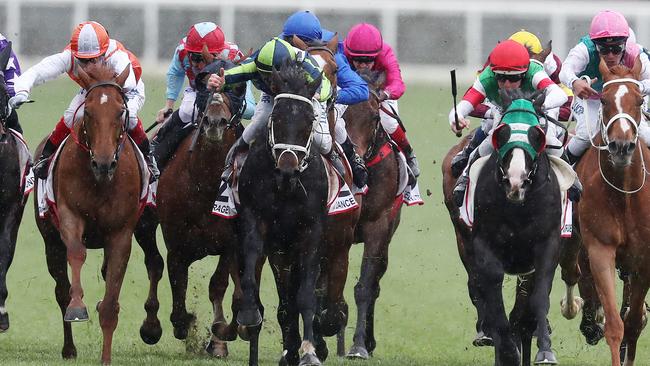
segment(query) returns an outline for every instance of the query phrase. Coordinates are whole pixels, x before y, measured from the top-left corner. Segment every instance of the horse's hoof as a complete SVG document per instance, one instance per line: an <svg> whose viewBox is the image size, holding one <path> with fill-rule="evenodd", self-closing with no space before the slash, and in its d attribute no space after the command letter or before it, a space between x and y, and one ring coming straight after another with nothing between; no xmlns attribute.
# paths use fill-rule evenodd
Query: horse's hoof
<svg viewBox="0 0 650 366"><path fill-rule="evenodd" d="M262 322L262 317L258 309L251 310L242 310L238 313L237 318L237 324L247 327L254 326L259 326Z"/></svg>
<svg viewBox="0 0 650 366"><path fill-rule="evenodd" d="M6 332L9 328L9 317L8 313L0 313L0 333L2 333Z"/></svg>
<svg viewBox="0 0 650 366"><path fill-rule="evenodd" d="M590 345L596 345L604 336L604 331L602 327L597 324L591 325L587 325L583 326L581 323L580 329L585 338L586 342Z"/></svg>
<svg viewBox="0 0 650 366"><path fill-rule="evenodd" d="M211 333L218 338L223 341L232 341L236 340L237 336L236 330L224 321L220 321L212 324L211 329Z"/></svg>
<svg viewBox="0 0 650 366"><path fill-rule="evenodd" d="M61 352L63 360L64 359L75 359L77 358L77 354L76 347L73 346L68 348L64 347Z"/></svg>
<svg viewBox="0 0 650 366"><path fill-rule="evenodd" d="M84 307L73 308L69 307L66 310L64 317L64 321L67 322L79 322L88 321L89 319L87 309L84 305Z"/></svg>
<svg viewBox="0 0 650 366"><path fill-rule="evenodd" d="M196 319L195 314L187 313L180 317L180 320L176 321L172 320L172 324L174 329L173 332L175 338L180 340L184 340L188 338L189 329Z"/></svg>
<svg viewBox="0 0 650 366"><path fill-rule="evenodd" d="M310 353L306 353L301 357L300 361L299 366L321 366L322 364L321 362L316 355Z"/></svg>
<svg viewBox="0 0 650 366"><path fill-rule="evenodd" d="M218 358L225 358L229 355L227 344L226 342L210 340L206 346L205 351L211 356Z"/></svg>
<svg viewBox="0 0 650 366"><path fill-rule="evenodd" d="M278 364L280 366L284 366L297 365L299 361L298 351L295 351L290 354L289 354L288 350L284 349L283 352Z"/></svg>
<svg viewBox="0 0 650 366"><path fill-rule="evenodd" d="M329 352L326 341L323 338L319 343L318 341L315 348L316 354L316 355L320 361L321 359L323 363L327 358L329 354Z"/></svg>
<svg viewBox="0 0 650 366"><path fill-rule="evenodd" d="M361 359L366 360L370 357L368 352L365 347L361 346L358 346L354 345L350 350L346 356L349 359Z"/></svg>
<svg viewBox="0 0 650 366"><path fill-rule="evenodd" d="M160 323L157 318L154 322L148 322L145 320L140 328L140 336L144 343L149 345L153 345L157 343L160 339L162 335L162 329Z"/></svg>
<svg viewBox="0 0 650 366"><path fill-rule="evenodd" d="M554 365L558 364L557 360L553 352L551 351L539 351L536 356L535 359L534 364L537 365Z"/></svg>
<svg viewBox="0 0 650 366"><path fill-rule="evenodd" d="M493 339L485 334L483 331L478 331L475 337L475 338L472 343L475 347L493 346Z"/></svg>
<svg viewBox="0 0 650 366"><path fill-rule="evenodd" d="M572 305L570 307L568 303L566 297L561 300L561 313L565 318L570 320L575 318L582 308L584 304L584 300L580 297L575 297Z"/></svg>

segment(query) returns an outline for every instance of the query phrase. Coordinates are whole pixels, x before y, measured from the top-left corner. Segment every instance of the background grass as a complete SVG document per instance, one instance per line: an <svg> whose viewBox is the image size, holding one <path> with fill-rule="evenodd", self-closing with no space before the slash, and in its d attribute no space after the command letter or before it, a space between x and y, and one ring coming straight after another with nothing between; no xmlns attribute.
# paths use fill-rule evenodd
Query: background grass
<svg viewBox="0 0 650 366"><path fill-rule="evenodd" d="M451 103L450 93L447 87L413 85L400 101L400 110L421 164L420 188L426 203L423 207L403 208L402 222L391 244L389 268L381 283L381 295L376 306L376 334L378 346L368 365L493 365L493 348L475 348L470 345L474 334L475 313L467 294L465 272L458 258L452 227L442 200L440 164L449 147L458 140L449 132L446 120ZM94 304L103 296L104 288L100 273L102 251L90 250L82 276L86 303L91 311L89 322L72 325L78 352L77 361L61 361L62 333L61 316L54 297L54 282L47 271L42 239L35 225L31 197L21 225L14 261L8 275L9 298L7 304L11 320L11 329L0 337L0 365L98 364L102 337ZM143 305L149 287L142 252L135 242L122 291L120 320L113 342L113 363L118 364L188 364L247 365L248 343L242 341L230 342L230 357L226 360L214 360L201 351L212 317L207 292L208 281L217 263L217 257L207 258L191 266L187 301L189 309L198 315L197 331L189 342L175 340L170 322L171 296L166 272L160 284L160 317L163 328L162 340L156 346L147 346L139 338L139 327L145 316ZM552 296L550 318L553 329L553 347L561 365L603 365L609 363L609 352L604 342L595 347L587 346L578 330L579 318L570 322L561 317L558 306L565 287L557 274ZM36 89L31 96L37 103L21 107L19 116L31 149L51 130L77 90L66 76ZM267 310L261 338L260 360L263 365L276 365L282 350L280 331L276 319L277 296L270 271L266 267L262 284L262 299ZM147 102L140 115L146 126L153 120L156 111L163 106L165 86L162 77L146 76ZM358 276L362 247L357 245L350 252L351 263L345 297L350 305L350 318L346 335L349 348L356 319L353 291ZM642 334L637 359L637 365L650 365L650 340ZM330 339L330 365L364 363L359 361L346 361L335 357L335 339ZM514 278L507 278L504 291L508 306L512 304ZM159 247L164 252L162 238L159 233Z"/></svg>

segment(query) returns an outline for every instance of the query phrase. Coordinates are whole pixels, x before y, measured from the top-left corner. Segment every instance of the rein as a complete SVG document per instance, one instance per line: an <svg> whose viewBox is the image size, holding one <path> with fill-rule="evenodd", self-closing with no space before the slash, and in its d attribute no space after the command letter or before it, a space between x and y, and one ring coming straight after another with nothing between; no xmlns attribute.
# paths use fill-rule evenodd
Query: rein
<svg viewBox="0 0 650 366"><path fill-rule="evenodd" d="M293 155L299 163L298 171L303 172L308 166L308 159L310 152L314 130L312 127L309 137L305 146L293 144L276 143L274 133L274 126L272 117L273 110L270 115L268 123L269 133L269 139L268 143L271 148L271 153L277 165L277 163L284 153ZM288 93L282 93L274 96L274 108L279 99L291 99L300 101L308 104L313 112L313 105L311 100L300 95ZM298 159L296 152L304 153L305 155L302 159ZM282 150L278 155L277 150Z"/></svg>

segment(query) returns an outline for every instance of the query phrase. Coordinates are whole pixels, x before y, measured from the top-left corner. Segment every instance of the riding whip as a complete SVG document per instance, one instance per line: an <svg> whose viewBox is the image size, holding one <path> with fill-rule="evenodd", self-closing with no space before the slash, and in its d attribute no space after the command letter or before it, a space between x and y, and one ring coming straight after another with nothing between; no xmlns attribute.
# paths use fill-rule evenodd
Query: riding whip
<svg viewBox="0 0 650 366"><path fill-rule="evenodd" d="M456 134L457 138L462 136L462 132L460 130L460 126L457 113L456 100L457 95L457 91L456 76L455 69L454 69L450 71L451 79L451 84L453 100L453 104L455 121L455 126L457 131Z"/></svg>
<svg viewBox="0 0 650 366"><path fill-rule="evenodd" d="M145 130L145 133L147 133L151 131L158 123L159 122L155 121ZM165 119L169 117L173 112L173 109L169 108L163 115L163 116Z"/></svg>

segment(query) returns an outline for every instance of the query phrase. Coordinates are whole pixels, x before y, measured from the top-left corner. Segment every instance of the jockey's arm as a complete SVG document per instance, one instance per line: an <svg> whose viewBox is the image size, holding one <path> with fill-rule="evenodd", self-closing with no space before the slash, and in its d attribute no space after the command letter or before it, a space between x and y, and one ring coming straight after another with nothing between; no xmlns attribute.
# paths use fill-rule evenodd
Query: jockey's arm
<svg viewBox="0 0 650 366"><path fill-rule="evenodd" d="M650 95L650 58L646 52L642 51L639 55L642 66L640 76L640 82L642 86L641 90L643 95Z"/></svg>
<svg viewBox="0 0 650 366"><path fill-rule="evenodd" d="M580 43L572 48L563 63L561 69L559 77L561 82L572 90L575 94L582 98L587 97L591 94L597 93L584 81L579 79L578 74L585 70L589 62L589 56L587 48L583 43Z"/></svg>
<svg viewBox="0 0 650 366"><path fill-rule="evenodd" d="M568 99L566 93L556 84L549 78L545 71L541 70L534 74L532 80L533 86L538 90L544 90L545 93L544 110L549 110L558 108L564 104Z"/></svg>
<svg viewBox="0 0 650 366"><path fill-rule="evenodd" d="M304 71L307 73L309 82L310 82L320 77L321 81L320 85L317 91L317 98L320 102L324 102L330 99L333 95L332 86L328 78L323 74L321 69L318 67L318 63L311 57L307 57L300 64Z"/></svg>
<svg viewBox="0 0 650 366"><path fill-rule="evenodd" d="M62 51L63 52L46 57L38 63L30 68L18 77L14 79L14 86L15 92L20 92L29 93L33 87L37 86L54 79L60 75L65 73L71 68L71 54L69 50Z"/></svg>
<svg viewBox="0 0 650 366"><path fill-rule="evenodd" d="M185 75L185 71L182 66L181 61L179 57L179 45L176 49L173 57L168 68L167 75L167 82L166 97L169 102L170 99L173 103L178 99L184 83Z"/></svg>
<svg viewBox="0 0 650 366"><path fill-rule="evenodd" d="M249 120L253 117L256 106L256 101L252 89L253 89L253 85L251 81L246 81L246 96L245 94L246 105L244 110L242 113L242 118Z"/></svg>
<svg viewBox="0 0 650 366"><path fill-rule="evenodd" d="M132 66L131 61L128 54L124 51L118 50L109 58L109 62L113 67L118 74L122 72L127 66L130 70L129 75L124 83L123 88L124 92L127 93L132 90L136 90L138 87L138 80L136 80L136 76Z"/></svg>
<svg viewBox="0 0 650 366"><path fill-rule="evenodd" d="M384 42L384 50L380 53L381 63L385 66L386 80L384 90L387 94L389 99L397 100L404 94L406 87L403 81L398 60L390 46Z"/></svg>
<svg viewBox="0 0 650 366"><path fill-rule="evenodd" d="M356 104L368 100L369 94L367 83L355 72L350 67L346 57L341 53L336 53L336 61L338 66L337 79L337 83L341 90L338 90L336 103L348 105Z"/></svg>
<svg viewBox="0 0 650 366"><path fill-rule="evenodd" d="M229 85L235 84L248 81L253 79L257 76L258 70L253 58L249 58L240 64L232 68L225 70L224 77L224 88L228 88Z"/></svg>
<svg viewBox="0 0 650 366"><path fill-rule="evenodd" d="M468 89L461 101L457 104L456 111L458 115L459 127L461 128L469 128L470 122L467 118L474 109L485 100L486 96L485 90L478 77L477 76L471 88ZM456 132L454 109L452 108L449 114L449 121L452 131Z"/></svg>

